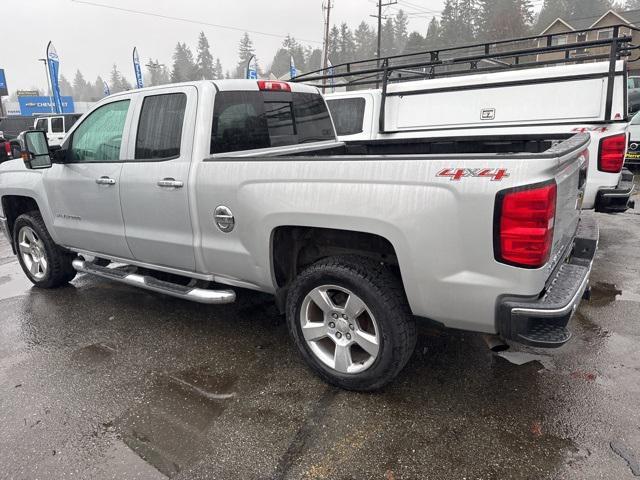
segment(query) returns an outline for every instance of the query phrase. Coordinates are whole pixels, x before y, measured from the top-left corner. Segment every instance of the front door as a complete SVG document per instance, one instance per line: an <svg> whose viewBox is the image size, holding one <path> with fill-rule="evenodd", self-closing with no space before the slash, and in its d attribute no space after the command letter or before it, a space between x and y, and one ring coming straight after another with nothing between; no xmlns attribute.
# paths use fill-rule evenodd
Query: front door
<svg viewBox="0 0 640 480"><path fill-rule="evenodd" d="M45 174L44 184L54 220L54 226L59 242L65 246L116 257L131 258L131 253L126 242L120 199L120 181L122 166L121 152L125 151L127 139L122 137L126 126L131 120L130 99L123 99L105 104L96 109L79 124L63 147L67 150L67 163L53 165Z"/></svg>
<svg viewBox="0 0 640 480"><path fill-rule="evenodd" d="M128 146L128 160L124 162L121 178L121 198L127 241L135 259L141 262L189 271L195 270L194 240L189 205L189 175L193 146L197 100L197 91L195 87L186 86L180 89L150 91L138 101Z"/></svg>

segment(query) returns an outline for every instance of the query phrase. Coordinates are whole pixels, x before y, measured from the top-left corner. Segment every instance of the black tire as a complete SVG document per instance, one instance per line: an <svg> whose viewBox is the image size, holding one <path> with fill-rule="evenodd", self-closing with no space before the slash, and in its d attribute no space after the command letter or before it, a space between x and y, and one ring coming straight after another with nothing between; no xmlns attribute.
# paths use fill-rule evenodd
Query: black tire
<svg viewBox="0 0 640 480"><path fill-rule="evenodd" d="M414 350L416 342L415 322L410 313L407 301L401 283L386 266L362 257L348 256L323 259L304 270L294 281L288 293L286 309L289 332L306 363L321 377L329 383L348 390L361 391L372 391L380 388L392 381L404 367L409 360ZM361 373L343 374L320 361L313 352L304 338L300 319L301 309L305 298L313 289L325 285L333 285L347 289L356 294L367 306L375 318L379 331L379 351L373 364Z"/></svg>
<svg viewBox="0 0 640 480"><path fill-rule="evenodd" d="M75 277L77 272L72 266L72 262L74 255L64 250L55 244L49 233L41 216L38 211L31 211L18 217L15 222L13 228L13 239L18 255L19 262L25 274L34 285L40 288L51 289L59 287L68 283ZM47 262L47 269L43 278L36 278L29 270L20 252L19 245L19 232L25 227L30 227L41 241L44 246L44 256Z"/></svg>

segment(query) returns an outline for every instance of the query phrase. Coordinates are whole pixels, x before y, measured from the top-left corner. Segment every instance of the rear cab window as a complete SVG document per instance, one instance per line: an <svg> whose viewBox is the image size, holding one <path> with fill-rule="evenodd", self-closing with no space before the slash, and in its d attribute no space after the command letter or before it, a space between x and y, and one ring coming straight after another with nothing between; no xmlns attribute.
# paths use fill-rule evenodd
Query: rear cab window
<svg viewBox="0 0 640 480"><path fill-rule="evenodd" d="M353 135L363 133L364 129L364 120L366 104L365 98L359 97L355 98L346 98L340 99L326 100L334 122L337 134L341 136Z"/></svg>
<svg viewBox="0 0 640 480"><path fill-rule="evenodd" d="M210 149L212 154L295 145L314 142L335 140L333 124L322 95L311 93L289 92L239 91L223 91L216 93Z"/></svg>

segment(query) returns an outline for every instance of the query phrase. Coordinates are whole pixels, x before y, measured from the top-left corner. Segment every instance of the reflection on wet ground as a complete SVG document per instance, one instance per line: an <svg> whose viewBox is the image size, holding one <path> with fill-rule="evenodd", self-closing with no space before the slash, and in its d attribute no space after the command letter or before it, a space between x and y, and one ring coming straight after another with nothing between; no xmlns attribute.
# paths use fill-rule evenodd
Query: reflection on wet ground
<svg viewBox="0 0 640 480"><path fill-rule="evenodd" d="M421 327L416 354L396 382L381 392L366 395L339 391L321 382L303 366L288 338L287 329L268 296L242 291L235 306L203 307L89 277L78 277L71 286L57 291L32 290L15 262L6 260L7 245L0 243L0 437L3 441L0 469L8 478L63 478L220 479L503 479L632 479L640 450L640 347L640 303L637 298L640 287L640 216L625 216L599 217L602 230L601 250L593 273L593 302L582 305L573 323L574 340L557 352L514 347L502 358L488 351L480 335Z"/></svg>
<svg viewBox="0 0 640 480"><path fill-rule="evenodd" d="M135 452L165 475L173 476L185 467L193 463L209 450L209 443L205 434L211 423L224 411L227 401L235 396L233 389L236 379L232 377L214 375L205 369L197 369L158 376L154 381L154 385L142 400L141 404L131 408L115 422L124 442Z"/></svg>

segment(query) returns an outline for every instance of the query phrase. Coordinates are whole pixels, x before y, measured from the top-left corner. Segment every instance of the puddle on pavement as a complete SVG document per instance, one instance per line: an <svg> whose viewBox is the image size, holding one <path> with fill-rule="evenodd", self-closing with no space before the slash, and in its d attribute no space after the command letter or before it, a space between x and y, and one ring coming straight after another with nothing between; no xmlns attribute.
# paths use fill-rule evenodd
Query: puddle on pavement
<svg viewBox="0 0 640 480"><path fill-rule="evenodd" d="M113 345L106 343L97 343L82 348L76 351L72 355L72 360L83 364L92 365L99 364L111 359L117 350Z"/></svg>
<svg viewBox="0 0 640 480"><path fill-rule="evenodd" d="M207 369L201 368L174 373L163 374L154 382L154 386L145 397L144 403L131 409L115 421L115 425L123 440L134 452L165 475L171 477L193 463L207 451L208 442L206 432L216 418L220 416L225 409L229 400L235 396L234 388L237 378L229 375L217 375Z"/></svg>

